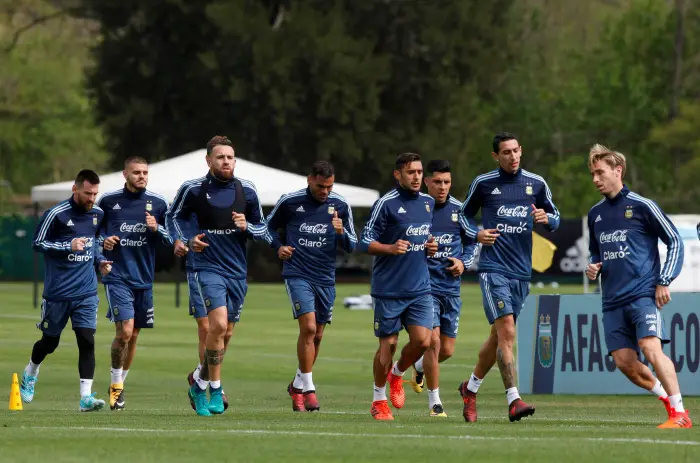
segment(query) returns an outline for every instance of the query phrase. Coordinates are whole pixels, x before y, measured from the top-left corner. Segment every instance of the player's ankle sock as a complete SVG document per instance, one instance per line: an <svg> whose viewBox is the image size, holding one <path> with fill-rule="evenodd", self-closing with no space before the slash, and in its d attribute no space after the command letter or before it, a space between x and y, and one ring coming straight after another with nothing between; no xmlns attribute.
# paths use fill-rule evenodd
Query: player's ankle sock
<svg viewBox="0 0 700 463"><path fill-rule="evenodd" d="M386 385L382 387L377 387L379 386L374 385L374 388L373 401L385 401L387 400L386 393Z"/></svg>
<svg viewBox="0 0 700 463"><path fill-rule="evenodd" d="M37 377L39 372L40 364L37 364L33 363L31 359L30 360L28 364L25 368L25 371L29 377L30 376Z"/></svg>
<svg viewBox="0 0 700 463"><path fill-rule="evenodd" d="M414 364L414 368L420 373L423 373L424 369L423 364L424 357L422 355L421 358Z"/></svg>
<svg viewBox="0 0 700 463"><path fill-rule="evenodd" d="M395 362L392 368L392 374L396 375L397 376L403 376L405 372L404 371L400 371L398 367L398 362L399 361Z"/></svg>
<svg viewBox="0 0 700 463"><path fill-rule="evenodd" d="M669 398L671 406L676 412L682 413L686 412L684 408L681 393L669 396Z"/></svg>
<svg viewBox="0 0 700 463"><path fill-rule="evenodd" d="M124 383L126 379L129 372L128 368L127 370L123 370L122 377L122 381L120 382Z"/></svg>
<svg viewBox="0 0 700 463"><path fill-rule="evenodd" d="M659 380L657 379L655 384L650 391L652 393L661 398L668 397L668 395Z"/></svg>
<svg viewBox="0 0 700 463"><path fill-rule="evenodd" d="M202 366L201 364L198 364L198 366L193 372L193 377L194 381L196 381L200 379L200 375Z"/></svg>
<svg viewBox="0 0 700 463"><path fill-rule="evenodd" d="M122 368L114 369L116 368L111 368L111 384L117 384L122 383L123 368L122 370Z"/></svg>
<svg viewBox="0 0 700 463"><path fill-rule="evenodd" d="M315 391L315 387L313 383L312 376L312 372L308 372L310 373L301 373L301 378L303 383L303 387L302 388L303 392L311 391Z"/></svg>
<svg viewBox="0 0 700 463"><path fill-rule="evenodd" d="M215 389L217 389L221 388L221 381L219 380L213 381L213 380L209 382L210 388Z"/></svg>
<svg viewBox="0 0 700 463"><path fill-rule="evenodd" d="M80 382L80 393L81 397L83 397L91 395L91 390L93 382L93 379L82 379L81 377Z"/></svg>
<svg viewBox="0 0 700 463"><path fill-rule="evenodd" d="M204 390L208 387L209 383L209 381L198 378L196 381L196 383L200 389Z"/></svg>
<svg viewBox="0 0 700 463"><path fill-rule="evenodd" d="M301 376L302 374L299 368L297 371L294 378L293 384L293 388L300 389L304 388L303 387L303 381Z"/></svg>
<svg viewBox="0 0 700 463"><path fill-rule="evenodd" d="M510 406L512 402L520 398L518 391L516 387L513 387L506 390L506 394L508 405Z"/></svg>
<svg viewBox="0 0 700 463"><path fill-rule="evenodd" d="M483 380L477 377L472 373L469 380L467 385L467 389L475 394L477 393L480 386Z"/></svg>
<svg viewBox="0 0 700 463"><path fill-rule="evenodd" d="M439 395L439 388L437 388L433 390L428 389L429 408L432 408L436 404L441 404L441 401Z"/></svg>

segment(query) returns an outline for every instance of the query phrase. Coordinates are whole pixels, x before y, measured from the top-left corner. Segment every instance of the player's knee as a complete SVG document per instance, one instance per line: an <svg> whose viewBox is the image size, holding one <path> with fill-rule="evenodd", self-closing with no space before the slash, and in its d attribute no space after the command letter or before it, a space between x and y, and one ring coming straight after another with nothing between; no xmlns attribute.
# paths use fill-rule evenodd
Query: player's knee
<svg viewBox="0 0 700 463"><path fill-rule="evenodd" d="M227 319L222 321L216 320L210 320L208 328L208 334L218 337L224 337L227 331L228 327Z"/></svg>
<svg viewBox="0 0 700 463"><path fill-rule="evenodd" d="M452 357L454 352L454 345L442 344L440 350L440 357L441 361L447 360L448 359Z"/></svg>
<svg viewBox="0 0 700 463"><path fill-rule="evenodd" d="M617 350L612 352L612 356L616 366L621 372L627 376L629 376L633 374L635 370L635 364L637 360L636 356L631 356L626 353L624 349L622 350Z"/></svg>
<svg viewBox="0 0 700 463"><path fill-rule="evenodd" d="M433 339L431 335L427 334L428 335L421 336L411 340L411 343L415 346L413 347L419 348L424 350L430 348L432 343Z"/></svg>
<svg viewBox="0 0 700 463"><path fill-rule="evenodd" d="M497 328L497 341L499 346L506 344L512 345L514 341L515 337L515 328L512 317L506 317L503 321Z"/></svg>
<svg viewBox="0 0 700 463"><path fill-rule="evenodd" d="M88 350L94 350L94 338L96 330L88 328L75 328L76 339L79 350L87 349Z"/></svg>
<svg viewBox="0 0 700 463"><path fill-rule="evenodd" d="M60 336L49 336L44 334L40 340L43 350L48 354L53 353L57 348L60 342Z"/></svg>
<svg viewBox="0 0 700 463"><path fill-rule="evenodd" d="M120 341L124 344L125 344L129 343L132 339L136 337L136 335L134 331L132 326L123 326L121 330L118 333L118 337Z"/></svg>
<svg viewBox="0 0 700 463"><path fill-rule="evenodd" d="M301 335L307 339L312 340L314 339L317 333L317 328L315 322L309 322L301 325L300 330Z"/></svg>

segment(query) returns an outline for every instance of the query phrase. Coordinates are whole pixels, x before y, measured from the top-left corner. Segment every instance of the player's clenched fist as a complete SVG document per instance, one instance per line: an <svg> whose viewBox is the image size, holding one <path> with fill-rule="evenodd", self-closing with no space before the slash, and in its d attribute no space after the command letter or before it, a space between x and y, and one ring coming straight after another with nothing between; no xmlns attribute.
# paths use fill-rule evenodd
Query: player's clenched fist
<svg viewBox="0 0 700 463"><path fill-rule="evenodd" d="M401 255L406 254L407 251L410 244L408 241L404 240L397 240L392 246L392 254L395 255Z"/></svg>
<svg viewBox="0 0 700 463"><path fill-rule="evenodd" d="M278 250L278 257L282 260L287 260L291 258L293 253L295 250L295 248L291 246L281 246Z"/></svg>
<svg viewBox="0 0 700 463"><path fill-rule="evenodd" d="M595 280L597 277L602 266L602 263L596 263L592 264L588 264L587 268L586 269L586 276L591 280Z"/></svg>
<svg viewBox="0 0 700 463"><path fill-rule="evenodd" d="M430 257L434 256L438 249L438 243L437 243L432 235L429 235L425 246L428 257Z"/></svg>
<svg viewBox="0 0 700 463"><path fill-rule="evenodd" d="M190 248L195 252L201 252L210 245L202 240L207 236L203 233L197 235L190 240Z"/></svg>
<svg viewBox="0 0 700 463"><path fill-rule="evenodd" d="M176 256L183 257L186 255L189 250L187 246L183 241L179 239L175 241L174 246L174 253Z"/></svg>
<svg viewBox="0 0 700 463"><path fill-rule="evenodd" d="M233 211L232 218L236 227L241 231L246 231L247 227L247 223L245 215Z"/></svg>
<svg viewBox="0 0 700 463"><path fill-rule="evenodd" d="M343 226L342 219L339 218L338 215L337 211L333 214L332 225L336 233L337 234L342 235L344 232Z"/></svg>
<svg viewBox="0 0 700 463"><path fill-rule="evenodd" d="M146 211L145 213L146 217L146 226L154 233L158 231L158 224L155 217L150 214L150 213Z"/></svg>
<svg viewBox="0 0 700 463"><path fill-rule="evenodd" d="M477 241L482 244L486 246L492 246L500 235L496 229L483 229L478 232L477 237Z"/></svg>
<svg viewBox="0 0 700 463"><path fill-rule="evenodd" d="M87 244L87 239L85 238L74 238L71 242L71 248L72 252L84 251L85 247L86 242Z"/></svg>
<svg viewBox="0 0 700 463"><path fill-rule="evenodd" d="M115 246L119 243L119 237L117 236L110 236L104 240L103 247L104 249L109 251L113 250Z"/></svg>

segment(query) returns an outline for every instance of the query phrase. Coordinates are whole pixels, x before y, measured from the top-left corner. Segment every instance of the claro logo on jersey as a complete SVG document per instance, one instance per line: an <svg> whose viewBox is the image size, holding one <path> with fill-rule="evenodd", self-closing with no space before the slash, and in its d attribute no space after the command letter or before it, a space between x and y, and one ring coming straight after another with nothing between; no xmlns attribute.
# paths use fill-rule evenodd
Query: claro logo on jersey
<svg viewBox="0 0 700 463"><path fill-rule="evenodd" d="M84 253L70 253L67 257L68 261L73 262L86 262L91 260L93 256L92 255L92 250L94 242L93 238L86 238L86 242L84 248Z"/></svg>
<svg viewBox="0 0 700 463"><path fill-rule="evenodd" d="M303 237L298 239L299 245L312 248L320 248L326 245L327 241L326 237L320 237L316 239L308 239Z"/></svg>
<svg viewBox="0 0 700 463"><path fill-rule="evenodd" d="M505 233L515 233L520 234L528 230L527 226L527 222L521 222L517 225L512 225L500 223L496 226L497 231Z"/></svg>
<svg viewBox="0 0 700 463"><path fill-rule="evenodd" d="M497 212L497 216L501 217L505 217L524 218L528 217L530 210L527 206L514 206L512 207L500 206Z"/></svg>
<svg viewBox="0 0 700 463"><path fill-rule="evenodd" d="M121 239L119 244L123 247L139 247L143 246L147 244L147 240L145 236L141 236L138 240L126 239Z"/></svg>
<svg viewBox="0 0 700 463"><path fill-rule="evenodd" d="M618 250L614 251L603 251L603 260L611 260L622 259L629 255L630 255L629 246L620 245Z"/></svg>
<svg viewBox="0 0 700 463"><path fill-rule="evenodd" d="M412 226L414 225L409 225L408 229L406 231L406 236L426 236L430 234L430 225L428 224L424 224L417 227Z"/></svg>
<svg viewBox="0 0 700 463"><path fill-rule="evenodd" d="M623 242L627 241L627 234L628 230L616 230L611 232L605 233L607 232L602 232L599 237L599 243L601 244L606 243Z"/></svg>
<svg viewBox="0 0 700 463"><path fill-rule="evenodd" d="M312 224L303 223L299 226L299 230L301 233L314 234L326 234L328 230L328 224Z"/></svg>
<svg viewBox="0 0 700 463"><path fill-rule="evenodd" d="M132 224L122 223L119 229L121 233L143 233L147 231L147 227L145 223L140 223Z"/></svg>

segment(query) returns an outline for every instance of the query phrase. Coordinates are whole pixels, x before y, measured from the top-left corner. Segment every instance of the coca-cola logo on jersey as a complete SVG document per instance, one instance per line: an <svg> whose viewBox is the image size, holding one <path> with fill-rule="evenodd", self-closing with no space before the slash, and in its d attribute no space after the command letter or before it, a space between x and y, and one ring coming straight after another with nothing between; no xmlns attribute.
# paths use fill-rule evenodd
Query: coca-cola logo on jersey
<svg viewBox="0 0 700 463"><path fill-rule="evenodd" d="M430 233L430 225L428 224L424 224L418 227L414 227L413 225L409 225L408 229L406 231L406 235L409 236L422 236L429 235Z"/></svg>
<svg viewBox="0 0 700 463"><path fill-rule="evenodd" d="M299 231L303 233L316 234L326 234L328 229L328 224L308 224L304 223L299 226Z"/></svg>
<svg viewBox="0 0 700 463"><path fill-rule="evenodd" d="M444 235L440 235L433 237L435 238L435 242L439 245L447 245L452 243L453 241L453 235L451 234L442 234Z"/></svg>
<svg viewBox="0 0 700 463"><path fill-rule="evenodd" d="M528 216L529 212L529 208L525 206L514 206L512 207L500 206L496 214L500 217L515 217L524 218Z"/></svg>
<svg viewBox="0 0 700 463"><path fill-rule="evenodd" d="M125 232L129 233L133 232L134 233L141 233L146 232L147 228L146 224L144 223L140 223L132 224L122 223L119 230L123 233Z"/></svg>
<svg viewBox="0 0 700 463"><path fill-rule="evenodd" d="M623 242L627 240L627 230L616 230L609 233L602 232L600 235L599 242L602 243Z"/></svg>

